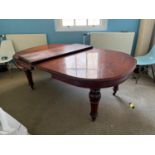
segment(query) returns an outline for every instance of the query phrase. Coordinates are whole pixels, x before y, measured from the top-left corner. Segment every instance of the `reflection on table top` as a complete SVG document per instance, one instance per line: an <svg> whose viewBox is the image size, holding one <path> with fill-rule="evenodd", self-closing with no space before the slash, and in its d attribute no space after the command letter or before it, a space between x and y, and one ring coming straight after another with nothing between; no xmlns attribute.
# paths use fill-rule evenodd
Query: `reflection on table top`
<svg viewBox="0 0 155 155"><path fill-rule="evenodd" d="M62 74L79 78L94 79L111 79L125 75L131 72L135 66L136 64L136 60L132 57L124 53L120 52L110 51L111 50L95 49L96 48L79 53L68 56L63 57L52 60L47 61L39 64L36 66L38 67L49 72L58 72Z"/></svg>

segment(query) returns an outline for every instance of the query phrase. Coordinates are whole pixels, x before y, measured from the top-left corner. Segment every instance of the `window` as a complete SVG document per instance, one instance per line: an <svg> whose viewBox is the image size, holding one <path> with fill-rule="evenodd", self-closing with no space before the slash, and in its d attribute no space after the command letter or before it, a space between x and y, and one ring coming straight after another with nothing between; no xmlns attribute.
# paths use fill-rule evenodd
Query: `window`
<svg viewBox="0 0 155 155"><path fill-rule="evenodd" d="M55 21L56 31L90 31L105 30L107 27L107 20L99 19L56 19Z"/></svg>

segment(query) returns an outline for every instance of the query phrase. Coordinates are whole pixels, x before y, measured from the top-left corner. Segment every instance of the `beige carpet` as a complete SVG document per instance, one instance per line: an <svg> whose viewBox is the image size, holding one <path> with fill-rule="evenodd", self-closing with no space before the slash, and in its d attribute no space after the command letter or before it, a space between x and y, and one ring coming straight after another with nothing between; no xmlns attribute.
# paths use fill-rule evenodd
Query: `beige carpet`
<svg viewBox="0 0 155 155"><path fill-rule="evenodd" d="M47 73L39 71L35 71L34 74L35 85L36 89L32 90L28 87L26 79L24 73L17 71L13 71L11 75L8 74L8 72L4 73L0 73L0 106L19 121L27 127L30 134L55 134L59 135L66 134L68 135L73 134L96 134L94 135L103 134L103 135L108 134L155 134L155 85L149 77L145 76L141 77L138 84L135 84L135 80L131 78L124 83L120 85L120 89L117 94L119 96L115 97L112 94L112 88L102 89L102 96L99 107L99 114L96 122L91 122L89 115L90 109L89 100L88 96L89 90L72 86L50 78L51 76ZM134 102L136 107L134 110L130 109L128 105L129 102Z"/></svg>

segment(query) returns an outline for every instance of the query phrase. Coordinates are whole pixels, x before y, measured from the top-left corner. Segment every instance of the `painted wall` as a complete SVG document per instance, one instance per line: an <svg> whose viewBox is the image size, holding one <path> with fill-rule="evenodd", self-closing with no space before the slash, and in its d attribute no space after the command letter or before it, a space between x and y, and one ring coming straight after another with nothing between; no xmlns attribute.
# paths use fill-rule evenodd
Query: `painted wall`
<svg viewBox="0 0 155 155"><path fill-rule="evenodd" d="M55 31L55 27L54 20L52 19L0 19L0 34L11 34L30 33L47 33L48 43L82 43L82 41L83 33L86 33L84 32L57 32ZM137 33L138 31L140 19L109 19L108 21L107 32L110 31L123 31L136 32L136 38L137 38ZM134 48L135 50L136 40L138 39L136 39L135 38L133 50Z"/></svg>

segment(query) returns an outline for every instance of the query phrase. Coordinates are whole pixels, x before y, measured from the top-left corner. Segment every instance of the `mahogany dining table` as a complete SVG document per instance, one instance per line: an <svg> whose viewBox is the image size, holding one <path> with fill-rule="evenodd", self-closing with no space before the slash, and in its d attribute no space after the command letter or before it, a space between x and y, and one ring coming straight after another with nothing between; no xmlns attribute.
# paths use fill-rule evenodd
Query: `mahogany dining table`
<svg viewBox="0 0 155 155"><path fill-rule="evenodd" d="M103 49L98 49L91 46L84 45L80 44L69 44L71 45L63 44L50 44L26 49L16 53L14 57L15 62L18 68L22 69L25 73L29 84L32 89L34 88L34 84L32 74L32 70L36 68L52 74L52 78L75 86L90 89L89 97L91 108L90 114L92 121L96 120L99 102L101 97L100 89L109 87L113 87L113 95L115 95L119 88L119 84L127 80L134 70L136 66L136 60L131 56L122 52L118 51L109 50ZM46 59L39 59L43 57Z"/></svg>

